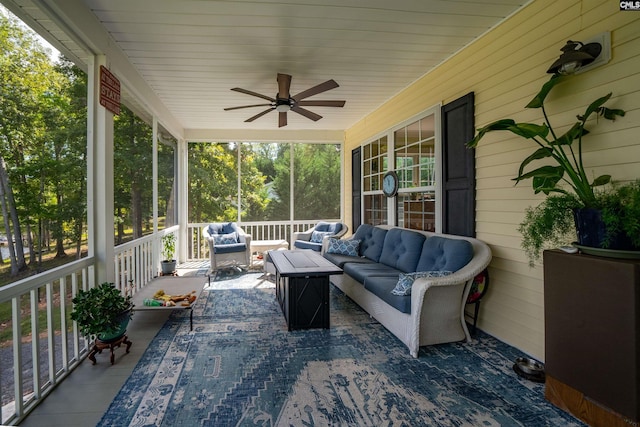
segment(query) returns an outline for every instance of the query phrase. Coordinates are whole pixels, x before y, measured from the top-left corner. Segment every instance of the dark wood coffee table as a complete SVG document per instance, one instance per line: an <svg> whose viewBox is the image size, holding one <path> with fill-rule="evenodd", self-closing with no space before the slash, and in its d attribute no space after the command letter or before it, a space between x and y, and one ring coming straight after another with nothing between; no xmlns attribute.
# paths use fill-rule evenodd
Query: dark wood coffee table
<svg viewBox="0 0 640 427"><path fill-rule="evenodd" d="M329 287L330 283L329 276L344 273L341 269L326 259L318 252L310 250L297 250L295 251L271 251L270 256L276 271L276 296L283 312L289 331L300 329L321 328L329 329L330 325Z"/></svg>

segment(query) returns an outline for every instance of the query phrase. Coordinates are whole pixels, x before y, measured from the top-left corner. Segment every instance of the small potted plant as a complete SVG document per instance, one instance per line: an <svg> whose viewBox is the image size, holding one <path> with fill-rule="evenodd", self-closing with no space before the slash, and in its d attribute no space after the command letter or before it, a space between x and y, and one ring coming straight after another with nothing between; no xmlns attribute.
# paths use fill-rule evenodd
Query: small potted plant
<svg viewBox="0 0 640 427"><path fill-rule="evenodd" d="M125 334L129 321L133 314L133 305L130 295L124 295L111 283L106 282L88 290L80 290L73 300L73 310L71 314L71 319L76 321L82 333L88 336L95 337L102 342L109 342L117 340Z"/></svg>
<svg viewBox="0 0 640 427"><path fill-rule="evenodd" d="M171 274L175 271L176 265L176 261L174 258L176 238L175 234L171 233L162 236L162 252L164 259L161 264L162 270L163 275L167 275Z"/></svg>
<svg viewBox="0 0 640 427"><path fill-rule="evenodd" d="M494 131L508 131L537 145L536 150L522 161L517 176L513 179L516 184L524 180L530 179L535 194L542 192L548 196L538 207L528 209L519 229L523 236L523 246L532 264L540 255L545 246L559 246L577 240L580 245L602 248L623 249L640 248L640 236L634 223L637 223L638 201L632 202L640 191L638 184L612 185L611 175L601 175L591 180L583 164L583 139L589 132L586 128L587 122L594 117L601 117L611 121L626 114L623 110L605 107L611 93L593 101L566 132L561 134L550 123L544 103L547 96L554 87L571 76L553 75L526 107L542 109L544 124L518 123L511 119L502 119L480 128L474 138L467 145L473 149L487 133ZM541 160L545 162L542 166L531 168L531 164Z"/></svg>

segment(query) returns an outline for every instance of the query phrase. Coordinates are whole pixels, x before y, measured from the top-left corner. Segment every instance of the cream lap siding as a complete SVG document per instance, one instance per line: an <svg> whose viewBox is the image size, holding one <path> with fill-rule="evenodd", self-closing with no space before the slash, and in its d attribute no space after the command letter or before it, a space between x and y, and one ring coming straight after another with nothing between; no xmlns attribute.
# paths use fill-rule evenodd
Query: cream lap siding
<svg viewBox="0 0 640 427"><path fill-rule="evenodd" d="M605 31L611 32L612 58L608 64L576 76L558 87L549 99L547 109L553 124L570 125L589 103L608 92L614 92L610 106L627 110L627 115L613 123L600 123L596 131L585 142L585 163L594 176L608 172L621 181L640 178L640 64L640 13L619 11L618 2L607 0L577 1L536 0L396 96L346 131L345 158L349 167L351 150L381 132L438 103L445 104L471 91L475 93L476 128L505 116L521 121L543 122L541 110L528 110L523 108L549 77L545 70L560 55L560 49L568 39L583 40ZM542 196L533 195L529 181L515 186L512 180L522 159L534 150L533 145L504 133L496 133L483 139L476 151L476 236L491 246L494 257L489 269L491 280L490 289L481 306L478 327L539 360L544 360L543 265L529 266L520 245L520 236L517 229L526 208L541 202ZM346 193L347 212L351 212L350 185Z"/></svg>

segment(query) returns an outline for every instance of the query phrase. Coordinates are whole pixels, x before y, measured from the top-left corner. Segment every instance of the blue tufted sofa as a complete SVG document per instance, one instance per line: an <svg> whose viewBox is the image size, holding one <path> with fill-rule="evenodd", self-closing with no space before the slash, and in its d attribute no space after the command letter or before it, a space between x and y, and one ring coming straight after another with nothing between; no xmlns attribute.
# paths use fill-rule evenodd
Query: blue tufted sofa
<svg viewBox="0 0 640 427"><path fill-rule="evenodd" d="M469 290L475 276L484 270L491 260L491 251L485 243L473 238L412 230L395 227L362 224L350 239L339 241L330 241L328 249L324 251L324 257L343 269L344 275L331 276L332 283L340 289L408 346L411 355L417 357L420 346L471 339L463 316L464 308ZM420 275L441 277L419 277L414 279L409 295L397 295L392 293L401 277L406 281L407 274L420 271ZM358 248L357 254L346 255L344 250L339 248L340 244Z"/></svg>

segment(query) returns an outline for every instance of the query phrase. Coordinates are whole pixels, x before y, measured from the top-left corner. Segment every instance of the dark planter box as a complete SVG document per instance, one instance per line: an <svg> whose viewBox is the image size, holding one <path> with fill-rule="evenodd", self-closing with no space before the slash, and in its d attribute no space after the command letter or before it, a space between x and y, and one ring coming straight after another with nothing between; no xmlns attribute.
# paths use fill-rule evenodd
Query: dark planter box
<svg viewBox="0 0 640 427"><path fill-rule="evenodd" d="M547 399L593 425L604 425L582 417L590 416L584 405L590 402L622 417L634 421L640 420L640 351L638 344L640 329L640 260L623 260L579 254L569 254L556 250L544 252L545 367L546 375L553 380L547 383ZM558 395L557 383L583 395L581 402L573 402Z"/></svg>

